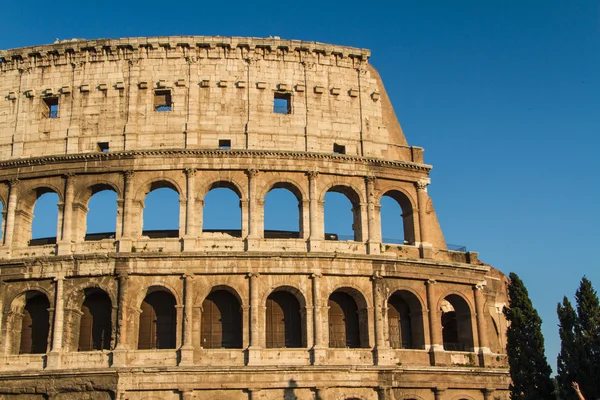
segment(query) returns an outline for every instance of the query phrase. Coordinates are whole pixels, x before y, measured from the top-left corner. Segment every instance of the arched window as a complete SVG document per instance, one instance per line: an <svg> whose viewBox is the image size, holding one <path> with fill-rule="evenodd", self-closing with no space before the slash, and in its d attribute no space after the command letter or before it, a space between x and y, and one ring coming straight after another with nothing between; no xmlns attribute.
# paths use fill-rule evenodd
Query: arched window
<svg viewBox="0 0 600 400"><path fill-rule="evenodd" d="M300 200L301 198L297 190L291 191L295 187L281 183L276 185L269 191L265 197L264 212L264 238L300 238L301 234L301 217L302 213Z"/></svg>
<svg viewBox="0 0 600 400"><path fill-rule="evenodd" d="M212 185L211 189L206 195L204 199L203 218L203 232L225 232L235 237L241 237L242 223L242 217L240 199L240 195L235 187L227 182L218 182Z"/></svg>
<svg viewBox="0 0 600 400"><path fill-rule="evenodd" d="M390 347L394 348L413 349L424 349L424 337L422 313L422 307L415 295L407 291L397 291L388 299L388 320Z"/></svg>
<svg viewBox="0 0 600 400"><path fill-rule="evenodd" d="M165 291L155 291L148 294L142 303L139 321L139 332L138 349L174 349L176 345L176 301L172 294Z"/></svg>
<svg viewBox="0 0 600 400"><path fill-rule="evenodd" d="M117 213L117 194L110 186L104 185L99 185L92 188L92 195L88 203L88 209L86 217L86 225L85 240L98 240L106 238L114 238L116 233Z"/></svg>
<svg viewBox="0 0 600 400"><path fill-rule="evenodd" d="M104 291L95 291L86 295L85 299L82 306L82 314L80 322L79 339L78 351L83 351L106 350L110 349L112 329L111 317L112 311L112 305L109 297Z"/></svg>
<svg viewBox="0 0 600 400"><path fill-rule="evenodd" d="M56 242L58 222L58 208L59 196L55 193L48 190L50 189L38 189L39 196L36 201L33 210L32 233L32 239L30 243L32 245L55 244Z"/></svg>
<svg viewBox="0 0 600 400"><path fill-rule="evenodd" d="M26 296L26 302L23 312L21 334L20 347L19 354L39 354L46 353L48 345L49 323L49 310L50 304L46 296L38 292L28 292Z"/></svg>
<svg viewBox="0 0 600 400"><path fill-rule="evenodd" d="M381 204L380 215L382 234L382 243L407 244L415 244L414 223L413 211L411 203L404 193L396 190L392 190L385 193L382 197L380 202Z"/></svg>
<svg viewBox="0 0 600 400"><path fill-rule="evenodd" d="M334 186L325 194L324 217L325 239L362 241L362 228L359 196L351 189L344 186Z"/></svg>
<svg viewBox="0 0 600 400"><path fill-rule="evenodd" d="M242 348L242 316L240 303L237 298L226 290L217 290L210 293L206 298L202 304L201 333L201 346L204 348Z"/></svg>
<svg viewBox="0 0 600 400"><path fill-rule="evenodd" d="M441 307L442 315L441 314L443 346L445 350L458 351L472 351L474 347L473 335L471 317L471 313L468 305L464 299L457 295L449 295L444 300Z"/></svg>
<svg viewBox="0 0 600 400"><path fill-rule="evenodd" d="M162 182L155 182L150 187L150 191L146 196L144 203L143 220L143 230L142 234L151 238L179 237L179 217L180 213L179 194L170 183Z"/></svg>
<svg viewBox="0 0 600 400"><path fill-rule="evenodd" d="M361 347L358 308L356 303L350 295L343 292L337 291L330 295L328 302L329 310L329 347L336 348L356 348Z"/></svg>
<svg viewBox="0 0 600 400"><path fill-rule="evenodd" d="M277 291L270 294L267 299L266 306L266 348L297 348L302 347L302 326L299 302L295 296L288 292L282 291Z"/></svg>

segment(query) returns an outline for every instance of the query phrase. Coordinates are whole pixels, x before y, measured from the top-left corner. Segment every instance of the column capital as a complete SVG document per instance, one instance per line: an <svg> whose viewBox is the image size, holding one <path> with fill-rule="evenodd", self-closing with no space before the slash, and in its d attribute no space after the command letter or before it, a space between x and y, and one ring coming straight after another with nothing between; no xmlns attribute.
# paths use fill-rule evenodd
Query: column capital
<svg viewBox="0 0 600 400"><path fill-rule="evenodd" d="M473 286L473 290L476 291L483 291L487 285L487 282L485 281L481 281L483 282L479 282Z"/></svg>
<svg viewBox="0 0 600 400"><path fill-rule="evenodd" d="M15 188L20 184L20 180L17 178L13 178L8 181L9 183L10 188Z"/></svg>
<svg viewBox="0 0 600 400"><path fill-rule="evenodd" d="M371 276L371 280L373 281L377 281L383 279L383 276L382 276L380 271L375 271L373 275Z"/></svg>
<svg viewBox="0 0 600 400"><path fill-rule="evenodd" d="M363 178L366 184L375 184L377 182L377 178L374 176L366 176Z"/></svg>
<svg viewBox="0 0 600 400"><path fill-rule="evenodd" d="M430 183L430 178L425 178L427 179L422 179L414 183L416 188L418 192L427 192L427 187Z"/></svg>
<svg viewBox="0 0 600 400"><path fill-rule="evenodd" d="M315 170L316 171L307 171L306 174L308 176L309 180L313 180L317 178L319 174L319 171Z"/></svg>
<svg viewBox="0 0 600 400"><path fill-rule="evenodd" d="M195 278L195 274L191 273L185 273L181 275L182 279L186 279L187 281L187 279L192 280Z"/></svg>
<svg viewBox="0 0 600 400"><path fill-rule="evenodd" d="M124 170L126 171L122 171L121 173L123 177L126 181L132 179L135 174L136 173L132 170Z"/></svg>
<svg viewBox="0 0 600 400"><path fill-rule="evenodd" d="M246 175L250 178L252 178L256 176L259 172L259 170L255 169L248 169L244 171Z"/></svg>
<svg viewBox="0 0 600 400"><path fill-rule="evenodd" d="M247 278L256 278L260 276L260 273L253 272L249 272L247 275Z"/></svg>
<svg viewBox="0 0 600 400"><path fill-rule="evenodd" d="M323 277L322 273L312 273L310 276L311 279L321 278Z"/></svg>
<svg viewBox="0 0 600 400"><path fill-rule="evenodd" d="M52 278L53 282L64 281L65 279L64 275L58 275Z"/></svg>
<svg viewBox="0 0 600 400"><path fill-rule="evenodd" d="M426 285L433 285L437 283L438 282L434 279L427 279L429 280L425 281Z"/></svg>
<svg viewBox="0 0 600 400"><path fill-rule="evenodd" d="M184 174L189 178L194 177L196 174L197 170L194 168L188 168L183 170Z"/></svg>

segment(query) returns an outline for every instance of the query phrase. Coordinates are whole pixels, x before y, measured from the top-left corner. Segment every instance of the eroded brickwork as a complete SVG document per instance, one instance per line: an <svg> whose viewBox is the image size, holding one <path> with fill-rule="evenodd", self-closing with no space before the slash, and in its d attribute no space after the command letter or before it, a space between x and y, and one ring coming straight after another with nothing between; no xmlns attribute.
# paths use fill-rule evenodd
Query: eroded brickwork
<svg viewBox="0 0 600 400"><path fill-rule="evenodd" d="M378 73L368 64L368 50L276 39L170 37L69 42L0 52L0 200L3 207L0 273L0 399L37 399L369 399L478 400L507 399L508 375L505 348L506 276L478 259L477 253L449 251L427 192L431 167L424 163L422 149L407 145ZM298 201L300 231L276 237L264 230L265 197L272 188L289 188ZM207 231L203 226L204 198L213 188L229 187L240 198L240 231ZM179 194L179 230L170 232L143 231L144 201L149 192L166 186ZM352 202L354 240L329 240L324 228L324 196L331 191L342 193ZM85 234L90 197L102 190L115 191L117 206L116 232L98 238ZM56 239L31 241L32 212L39 197L49 191L59 195ZM383 195L393 197L403 209L404 244L386 243L381 234L380 202Z"/></svg>

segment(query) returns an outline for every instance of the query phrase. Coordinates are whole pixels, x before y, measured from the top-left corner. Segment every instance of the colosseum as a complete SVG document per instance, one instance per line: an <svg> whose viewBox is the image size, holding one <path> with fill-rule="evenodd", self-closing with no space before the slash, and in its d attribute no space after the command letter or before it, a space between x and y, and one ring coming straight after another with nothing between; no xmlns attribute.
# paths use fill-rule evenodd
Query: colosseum
<svg viewBox="0 0 600 400"><path fill-rule="evenodd" d="M424 162L423 148L408 145L377 71L369 63L369 50L295 40L187 36L106 40L75 40L40 46L0 51L0 198L2 209L2 240L0 266L0 398L13 400L72 399L107 400L275 399L368 400L507 400L509 379L505 347L506 276L480 260L476 252L449 250L427 191L431 166ZM145 229L145 198L161 188L177 192L178 230ZM277 188L293 193L298 218L296 231L268 230L265 225L266 196ZM206 229L206 198L214 189L234 192L239 229ZM345 238L325 231L325 196L333 192L351 202L353 237ZM36 203L49 194L57 197L54 237L32 237ZM89 232L89 216L98 211L93 198L108 193L115 211L114 232ZM388 241L382 236L381 199L392 199L402 211L396 222L404 234L401 242Z"/></svg>

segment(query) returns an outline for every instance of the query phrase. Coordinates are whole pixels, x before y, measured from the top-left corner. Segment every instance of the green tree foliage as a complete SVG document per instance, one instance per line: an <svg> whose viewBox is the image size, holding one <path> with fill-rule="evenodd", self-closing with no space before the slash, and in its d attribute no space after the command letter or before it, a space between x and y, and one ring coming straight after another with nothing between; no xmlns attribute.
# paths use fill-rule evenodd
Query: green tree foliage
<svg viewBox="0 0 600 400"><path fill-rule="evenodd" d="M547 362L544 352L544 340L541 331L541 319L533 306L523 282L514 272L509 275L511 281L508 287L509 307L504 309L504 313L510 325L507 331L507 352L512 382L510 386L511 400L555 400L554 389L551 377L551 369Z"/></svg>
<svg viewBox="0 0 600 400"><path fill-rule="evenodd" d="M596 292L593 288L591 281L584 277L575 295L576 303L576 311L565 296L563 303L558 305L557 310L559 321L559 330L561 341L561 350L558 357L558 373L557 380L562 399L568 400L577 398L571 386L571 382L578 382L581 390L586 399L596 399L600 397L600 303Z"/></svg>

